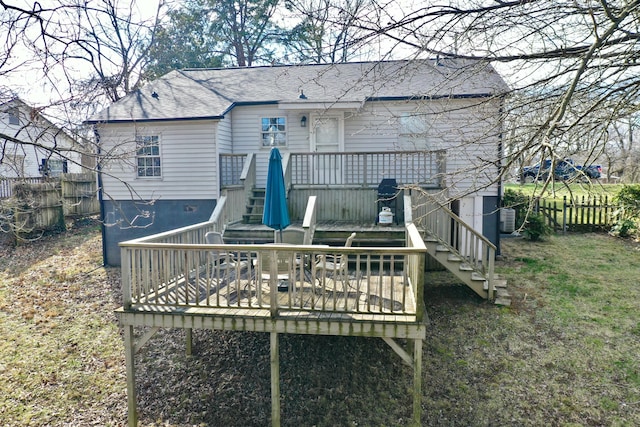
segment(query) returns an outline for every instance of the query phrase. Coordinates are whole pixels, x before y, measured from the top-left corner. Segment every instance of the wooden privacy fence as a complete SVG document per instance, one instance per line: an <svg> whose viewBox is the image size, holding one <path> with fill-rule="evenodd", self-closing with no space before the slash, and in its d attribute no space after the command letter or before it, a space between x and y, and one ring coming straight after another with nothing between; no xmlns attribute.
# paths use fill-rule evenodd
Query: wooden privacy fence
<svg viewBox="0 0 640 427"><path fill-rule="evenodd" d="M63 210L65 216L79 216L90 215L99 213L100 209L99 202L97 196L97 186L96 175L90 171L85 173L71 173L63 174L60 179Z"/></svg>
<svg viewBox="0 0 640 427"><path fill-rule="evenodd" d="M556 200L536 199L534 202L534 211L543 214L547 224L555 230L568 231L594 231L607 230L614 226L619 219L620 206L610 201L608 196L596 196L590 197L586 196L571 198L566 196L561 200Z"/></svg>
<svg viewBox="0 0 640 427"><path fill-rule="evenodd" d="M97 185L94 173L79 173L75 174L64 174L58 179L27 179L13 180L7 192L11 196L0 200L5 225L2 229L9 229L16 235L24 235L35 231L56 228L64 228L64 217L69 216L82 216L95 214L99 212L99 202L97 198Z"/></svg>
<svg viewBox="0 0 640 427"><path fill-rule="evenodd" d="M22 178L0 178L0 200L5 199L12 197L13 193L13 186L20 183L28 183L33 184L51 181L51 179L46 177L24 177Z"/></svg>
<svg viewBox="0 0 640 427"><path fill-rule="evenodd" d="M15 235L27 235L35 231L40 230L60 228L64 228L64 218L62 206L60 198L60 187L59 182L53 181L34 184L25 182L15 184L13 188L13 197L9 199L8 208L12 212L11 219L11 229Z"/></svg>

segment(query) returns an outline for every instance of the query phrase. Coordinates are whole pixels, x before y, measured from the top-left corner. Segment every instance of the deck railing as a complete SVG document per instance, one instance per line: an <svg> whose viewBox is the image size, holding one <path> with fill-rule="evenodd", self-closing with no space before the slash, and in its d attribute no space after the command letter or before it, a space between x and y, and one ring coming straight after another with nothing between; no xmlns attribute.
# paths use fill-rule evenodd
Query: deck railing
<svg viewBox="0 0 640 427"><path fill-rule="evenodd" d="M125 309L151 307L164 310L179 310L190 307L222 309L231 308L242 309L248 316L253 311L268 311L271 316L295 312L380 314L398 316L412 316L418 320L422 319L422 295L425 248L418 231L412 224L408 226L408 246L403 248L381 248L277 245L205 245L204 234L212 228L210 222L196 225L120 244L122 253L122 284ZM345 270L321 270L315 263L321 257L338 259L345 257Z"/></svg>
<svg viewBox="0 0 640 427"><path fill-rule="evenodd" d="M395 152L388 151L367 153L357 152L292 153L290 161L291 177L292 186L355 186L375 189L383 178L395 178L399 184L415 184L424 187L442 187L445 168L445 151L413 151Z"/></svg>
<svg viewBox="0 0 640 427"><path fill-rule="evenodd" d="M223 187L238 186L242 185L241 177L244 165L247 158L247 154L221 154L219 159L220 175L220 186Z"/></svg>

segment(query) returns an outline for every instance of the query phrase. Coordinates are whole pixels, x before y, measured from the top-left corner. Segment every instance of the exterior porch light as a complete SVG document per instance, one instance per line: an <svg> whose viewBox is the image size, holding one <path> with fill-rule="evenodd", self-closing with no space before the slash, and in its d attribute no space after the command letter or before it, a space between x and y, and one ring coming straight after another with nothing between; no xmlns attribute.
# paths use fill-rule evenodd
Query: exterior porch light
<svg viewBox="0 0 640 427"><path fill-rule="evenodd" d="M300 126L304 128L305 126L306 128L307 122L307 118L304 114L301 118L300 122Z"/></svg>

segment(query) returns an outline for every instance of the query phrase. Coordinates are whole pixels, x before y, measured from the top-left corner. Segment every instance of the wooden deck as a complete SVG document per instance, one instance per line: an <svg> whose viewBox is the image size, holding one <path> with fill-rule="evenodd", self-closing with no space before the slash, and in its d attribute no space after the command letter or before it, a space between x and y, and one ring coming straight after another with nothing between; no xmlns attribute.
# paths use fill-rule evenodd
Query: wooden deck
<svg viewBox="0 0 640 427"><path fill-rule="evenodd" d="M271 334L272 426L280 426L279 365L278 333L362 336L382 338L414 371L414 423L419 424L421 409L421 346L426 334L424 319L423 276L426 248L416 228L411 225L405 230L408 244L404 247L338 247L325 245L229 244L211 245L203 243L205 233L213 228L210 222L170 232L122 243L122 281L124 306L115 312L125 331L130 426L137 425L134 355L159 328L184 328L187 332L187 352L191 349L191 330L195 328L263 332ZM316 262L323 258L345 259L342 269L325 270ZM147 333L136 336L134 327L150 327ZM406 349L394 339L409 339L410 349Z"/></svg>

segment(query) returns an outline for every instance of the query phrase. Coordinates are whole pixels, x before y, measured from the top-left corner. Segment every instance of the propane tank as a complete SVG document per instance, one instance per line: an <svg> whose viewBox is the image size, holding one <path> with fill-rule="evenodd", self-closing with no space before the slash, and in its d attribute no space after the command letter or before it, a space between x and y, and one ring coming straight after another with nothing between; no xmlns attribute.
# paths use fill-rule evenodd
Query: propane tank
<svg viewBox="0 0 640 427"><path fill-rule="evenodd" d="M388 207L382 207L382 209L380 213L379 214L379 221L378 221L381 226L390 226L393 222L393 213L392 213L390 208Z"/></svg>

